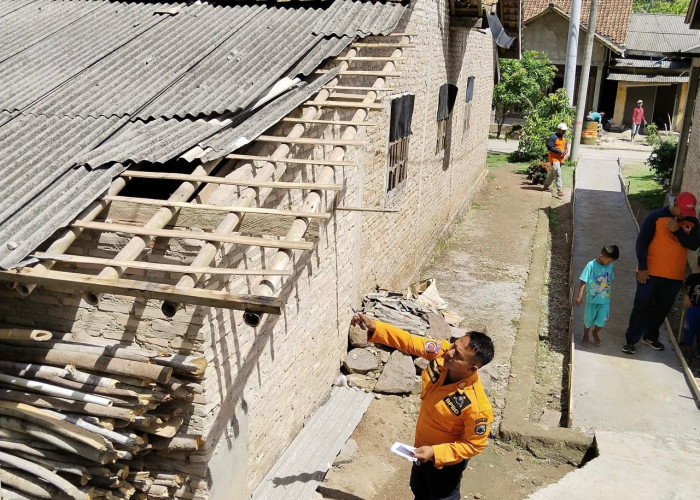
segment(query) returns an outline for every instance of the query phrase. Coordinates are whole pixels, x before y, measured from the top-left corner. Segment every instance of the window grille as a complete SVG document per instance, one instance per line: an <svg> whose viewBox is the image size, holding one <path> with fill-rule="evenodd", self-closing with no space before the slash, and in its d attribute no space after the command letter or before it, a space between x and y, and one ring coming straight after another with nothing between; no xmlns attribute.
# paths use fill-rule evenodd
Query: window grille
<svg viewBox="0 0 700 500"><path fill-rule="evenodd" d="M410 136L412 133L411 126L414 103L415 99L415 95L405 95L392 100L391 109L389 141L387 164L387 172L386 193L395 193L403 186L407 178L408 166L408 156L410 140Z"/></svg>

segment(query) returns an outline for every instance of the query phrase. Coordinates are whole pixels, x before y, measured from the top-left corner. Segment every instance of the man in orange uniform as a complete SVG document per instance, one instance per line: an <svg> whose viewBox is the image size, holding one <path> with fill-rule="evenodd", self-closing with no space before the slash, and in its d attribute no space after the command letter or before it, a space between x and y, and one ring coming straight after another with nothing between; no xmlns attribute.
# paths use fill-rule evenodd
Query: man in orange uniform
<svg viewBox="0 0 700 500"><path fill-rule="evenodd" d="M659 340L659 329L674 302L685 276L687 249L696 250L700 245L700 229L696 213L696 198L692 193L681 192L676 197L672 206L662 208L652 212L644 219L636 241L637 269L637 285L633 308L626 333L626 343L621 350L627 354L635 354L635 344L641 340L646 345L656 350L663 350L664 346Z"/></svg>
<svg viewBox="0 0 700 500"><path fill-rule="evenodd" d="M352 319L353 326L359 324L367 329L369 341L388 345L406 353L428 359L430 363L422 374L421 405L416 426L414 455L418 460L412 468L410 486L416 500L459 500L461 478L469 459L485 449L493 416L493 410L486 396L477 370L491 361L494 355L493 343L488 336L480 332L471 332L452 343L445 340L435 340L414 335L391 325L371 319L359 312Z"/></svg>
<svg viewBox="0 0 700 500"><path fill-rule="evenodd" d="M556 180L557 192L557 196L561 197L564 194L562 190L563 186L561 171L561 165L568 154L568 144L565 136L568 126L563 122L558 125L556 133L551 136L547 141L548 157L548 161L550 165L550 169L546 180L544 183L543 190L547 190L554 180Z"/></svg>

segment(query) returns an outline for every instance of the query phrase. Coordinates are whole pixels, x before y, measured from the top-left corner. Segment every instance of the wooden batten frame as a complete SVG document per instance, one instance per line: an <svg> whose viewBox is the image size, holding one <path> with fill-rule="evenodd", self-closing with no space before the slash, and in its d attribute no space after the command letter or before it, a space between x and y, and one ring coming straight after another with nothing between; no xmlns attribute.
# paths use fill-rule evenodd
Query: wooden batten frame
<svg viewBox="0 0 700 500"><path fill-rule="evenodd" d="M109 232L156 237L190 239L205 241L214 241L222 243L232 243L244 245L293 250L313 250L313 242L254 237L211 233L206 233L183 230L174 230L150 228L120 224L85 221L75 221L72 226L81 228Z"/></svg>
<svg viewBox="0 0 700 500"><path fill-rule="evenodd" d="M302 137L298 138L293 138L274 136L261 135L255 140L262 142L269 142L291 144L323 145L336 146L361 146L365 145L365 141L361 140L327 139ZM359 104L357 103L339 103L342 104Z"/></svg>
<svg viewBox="0 0 700 500"><path fill-rule="evenodd" d="M107 196L103 198L109 201L146 205L166 207L176 207L181 208L223 212L250 213L266 215L305 217L323 219L328 219L332 215L329 213L317 212L308 212L293 210L276 209L253 207L225 206L186 202L176 202L165 200L120 196Z"/></svg>
<svg viewBox="0 0 700 500"><path fill-rule="evenodd" d="M331 98L338 99L356 99L363 100L366 96L362 94L353 94L337 92L333 92L329 97ZM382 98L378 98L379 101Z"/></svg>
<svg viewBox="0 0 700 500"><path fill-rule="evenodd" d="M323 159L286 158L280 159L269 156L260 156L241 154L230 154L225 157L231 159L255 161L261 161L277 163L303 164L321 166L329 166L352 167L356 166L356 162L346 161L335 161ZM337 123L329 120L318 120L318 122L331 123ZM305 120L300 119L298 123L305 123ZM354 125L363 125L363 123L351 123Z"/></svg>
<svg viewBox="0 0 700 500"><path fill-rule="evenodd" d="M20 271L0 271L0 281L15 281L23 283L31 283L64 290L87 291L95 293L108 293L159 300L171 300L196 305L229 309L245 310L254 309L263 313L280 315L284 307L284 302L277 298L251 295L241 295L222 291L193 288L182 289L176 286L118 278L114 279L106 279L91 275L58 271L34 271L30 268L25 268Z"/></svg>
<svg viewBox="0 0 700 500"><path fill-rule="evenodd" d="M179 180L215 184L241 186L241 187L291 189L340 191L343 185L335 184L323 184L292 182L258 181L252 180L237 180L223 177L182 174L153 172L133 171L126 171L121 174L122 177L168 180Z"/></svg>
<svg viewBox="0 0 700 500"><path fill-rule="evenodd" d="M388 72L384 71L360 70L347 70L339 72L339 76L373 76L385 78L390 77L401 77L402 73L397 71ZM330 70L322 70L316 70L315 73L320 74L326 73Z"/></svg>
<svg viewBox="0 0 700 500"><path fill-rule="evenodd" d="M311 106L315 106L323 108L340 108L363 109L370 109L381 110L385 109L385 105L378 103L374 104L355 102L331 101L317 102L319 101L308 101L304 104Z"/></svg>
<svg viewBox="0 0 700 500"><path fill-rule="evenodd" d="M375 127L377 123L371 122L355 122L347 120L313 119L308 119L288 117L281 120L285 122L311 124L319 124L342 125L356 126ZM289 163L307 163L302 159L295 159L292 161L286 161ZM281 160L275 160L270 157L266 157L271 161L284 162ZM352 163L350 162L339 162L342 163ZM353 164L345 166L355 166ZM231 158L230 154L227 158Z"/></svg>
<svg viewBox="0 0 700 500"><path fill-rule="evenodd" d="M267 276L280 275L288 276L292 274L291 270L240 269L234 269L203 267L194 267L187 265L182 265L136 261L116 261L112 259L94 257L60 254L50 254L38 252L31 256L43 260L50 260L56 262L75 264L91 264L103 266L116 266L134 269L142 269L152 271L158 271L176 273L190 273L194 272L213 275Z"/></svg>
<svg viewBox="0 0 700 500"><path fill-rule="evenodd" d="M402 43L398 42L397 43L379 42L374 43L368 42L357 42L352 44L351 43L351 47L358 48L415 48L415 45L406 43Z"/></svg>
<svg viewBox="0 0 700 500"><path fill-rule="evenodd" d="M405 57L394 58L390 57L358 56L353 57L339 57L335 59L345 61L385 61L383 62L390 61L401 61L409 59Z"/></svg>
<svg viewBox="0 0 700 500"><path fill-rule="evenodd" d="M355 90L366 91L381 92L379 91L388 92L392 92L395 90L392 88L387 88L389 87L378 89L373 89L372 87L356 86L343 86L337 85L339 86L325 86L321 88L328 90Z"/></svg>

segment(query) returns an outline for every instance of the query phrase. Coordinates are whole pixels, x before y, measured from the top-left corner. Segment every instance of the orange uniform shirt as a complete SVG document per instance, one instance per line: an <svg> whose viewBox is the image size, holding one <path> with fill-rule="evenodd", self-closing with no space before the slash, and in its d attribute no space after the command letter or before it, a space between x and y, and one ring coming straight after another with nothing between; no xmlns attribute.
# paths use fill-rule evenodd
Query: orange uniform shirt
<svg viewBox="0 0 700 500"><path fill-rule="evenodd" d="M422 373L421 405L416 426L415 447L432 446L434 451L434 463L436 467L458 463L464 459L473 457L485 449L493 416L493 411L477 373L468 378L452 384L444 384L448 371L444 364L443 354L451 347L451 342L420 337L388 324L376 320L376 329L370 341L384 344L398 349L404 352L431 360L428 366Z"/></svg>
<svg viewBox="0 0 700 500"><path fill-rule="evenodd" d="M550 163L555 162L563 162L565 158L565 151L567 146L566 137L559 137L555 135L555 139L553 142L554 149L555 148L563 153L559 154L552 151L548 151L548 160Z"/></svg>

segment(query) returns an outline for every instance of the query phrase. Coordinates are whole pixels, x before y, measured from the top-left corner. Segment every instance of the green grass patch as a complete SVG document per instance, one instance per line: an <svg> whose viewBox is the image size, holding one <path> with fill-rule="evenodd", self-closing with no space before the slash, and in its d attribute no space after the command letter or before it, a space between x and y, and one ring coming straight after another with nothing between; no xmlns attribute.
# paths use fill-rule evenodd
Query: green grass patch
<svg viewBox="0 0 700 500"><path fill-rule="evenodd" d="M559 223L559 219L558 212L555 210L550 209L548 213L549 213L549 219L551 228L552 227L556 227Z"/></svg>
<svg viewBox="0 0 700 500"><path fill-rule="evenodd" d="M663 205L665 193L663 189L653 178L653 174L646 164L632 164L623 166L622 173L625 185L629 184L629 191L628 196L631 201L635 201L641 204L646 208L651 209L656 208Z"/></svg>
<svg viewBox="0 0 700 500"><path fill-rule="evenodd" d="M487 168L491 169L498 168L504 166L508 164L508 154L501 154L489 152L488 151L486 160L487 164Z"/></svg>
<svg viewBox="0 0 700 500"><path fill-rule="evenodd" d="M575 167L571 164L564 164L561 168L562 181L564 187L573 187L574 179L574 173Z"/></svg>
<svg viewBox="0 0 700 500"><path fill-rule="evenodd" d="M471 204L471 209L474 210L485 210L485 208L480 202L476 201L472 201Z"/></svg>

